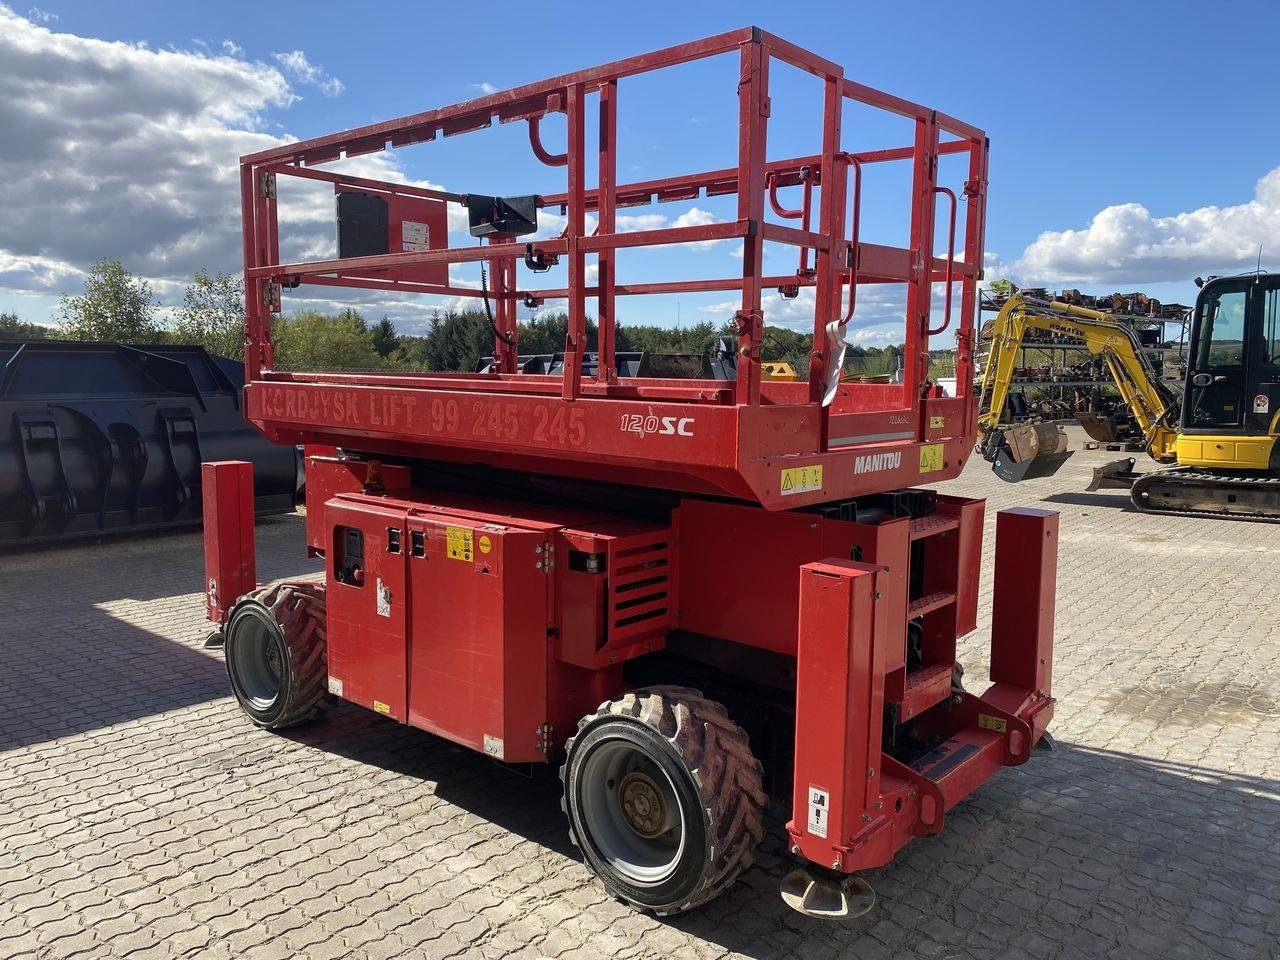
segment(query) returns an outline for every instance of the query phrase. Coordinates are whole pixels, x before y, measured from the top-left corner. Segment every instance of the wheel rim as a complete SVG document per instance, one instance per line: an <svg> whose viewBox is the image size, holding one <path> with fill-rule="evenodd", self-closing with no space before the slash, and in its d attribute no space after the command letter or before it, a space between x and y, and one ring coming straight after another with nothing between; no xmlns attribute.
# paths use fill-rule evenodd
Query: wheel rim
<svg viewBox="0 0 1280 960"><path fill-rule="evenodd" d="M238 624L234 643L231 648L235 673L241 692L255 710L262 711L270 709L280 695L284 670L280 651L274 633L267 624L255 617L244 617Z"/></svg>
<svg viewBox="0 0 1280 960"><path fill-rule="evenodd" d="M598 744L583 761L580 797L582 819L596 850L618 873L637 884L658 884L675 874L684 851L686 831L683 812L671 777L649 756L628 742L613 740Z"/></svg>

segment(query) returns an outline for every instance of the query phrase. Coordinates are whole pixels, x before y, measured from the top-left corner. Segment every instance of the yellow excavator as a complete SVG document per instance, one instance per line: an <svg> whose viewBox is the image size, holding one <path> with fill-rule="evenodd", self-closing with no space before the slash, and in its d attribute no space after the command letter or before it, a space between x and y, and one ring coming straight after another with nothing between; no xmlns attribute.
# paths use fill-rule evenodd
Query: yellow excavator
<svg viewBox="0 0 1280 960"><path fill-rule="evenodd" d="M1142 512L1280 521L1280 275L1257 272L1239 276L1213 277L1201 284L1194 311L1184 390L1180 398L1158 379L1132 329L1105 312L1056 300L1043 300L1014 293L1006 299L992 325L990 354L981 385L978 448L1000 478L1011 481L1053 474L1070 455L1062 428L1047 423L1000 424L1019 348L1027 330L1041 330L1082 341L1091 353L1101 358L1128 409L1148 454L1165 468L1135 474L1132 458L1097 469L1091 488L1128 487L1135 506Z"/></svg>

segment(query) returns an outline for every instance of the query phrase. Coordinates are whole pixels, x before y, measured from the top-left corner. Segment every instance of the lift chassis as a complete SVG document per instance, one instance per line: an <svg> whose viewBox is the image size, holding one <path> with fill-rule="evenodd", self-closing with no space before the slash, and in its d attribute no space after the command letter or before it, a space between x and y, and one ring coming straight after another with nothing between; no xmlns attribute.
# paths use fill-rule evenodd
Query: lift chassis
<svg viewBox="0 0 1280 960"><path fill-rule="evenodd" d="M980 129L847 80L838 66L752 27L436 110L244 157L247 418L276 443L307 445L307 549L326 562L323 582L256 583L248 465L231 461L204 465L208 617L221 629L233 692L254 723L273 729L308 721L339 697L504 761L559 766L571 836L611 893L654 913L680 913L719 895L752 862L769 794L790 801L789 848L804 866L783 891L793 905L815 915L857 912L845 876L886 864L909 839L941 832L947 812L1003 766L1025 762L1050 721L1057 514L1013 509L998 515L989 687L979 695L963 686L955 645L976 627L985 504L922 488L959 474L976 438L971 349L985 205L987 142ZM305 283L458 295L446 267L481 260L492 281L494 356L482 373L304 373L276 370L269 328L286 290ZM701 58L733 59L740 132L736 167L628 184L618 183L615 143L620 80ZM567 174L563 194L503 199L379 182L319 169L331 160L484 129L495 121L528 123L532 155ZM617 297L712 290L741 295L733 367L718 379L628 376L613 351ZM845 331L865 284L899 284L906 296L902 383L839 383ZM331 182L339 199L339 258L281 263L275 182L285 175ZM770 63L816 77L824 106L820 154L766 161ZM613 268L629 248L721 239L743 243L740 277L620 284ZM806 382L762 378L763 290L812 292L814 346ZM864 166L910 163L909 244L902 248L864 242L858 231ZM555 372L529 372L519 353L515 303L567 299L569 335ZM706 196L736 196L737 220L619 233L617 208ZM904 118L915 136L901 149L844 150L841 113L851 101ZM484 246L449 246L444 229L398 245L402 221L442 223L449 204L463 206ZM949 398L929 378L929 341L955 322L958 396ZM384 210L392 240L343 244L343 205ZM535 272L567 259L567 288L522 286L519 264ZM569 140L561 154L541 143L540 120L565 113ZM763 274L766 241L798 256L794 274ZM539 240L537 210L564 209L561 235ZM940 157L968 159L956 190L939 182ZM587 350L586 298L595 297L599 347ZM598 112L599 145L584 138L587 105ZM778 189L799 189L801 207L784 207ZM595 187L586 187L587 156L596 162Z"/></svg>

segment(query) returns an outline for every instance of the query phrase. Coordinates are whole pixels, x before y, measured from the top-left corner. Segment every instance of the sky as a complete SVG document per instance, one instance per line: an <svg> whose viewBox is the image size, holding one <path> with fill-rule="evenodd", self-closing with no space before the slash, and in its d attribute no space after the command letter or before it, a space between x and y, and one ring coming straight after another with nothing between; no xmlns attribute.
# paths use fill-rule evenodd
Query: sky
<svg viewBox="0 0 1280 960"><path fill-rule="evenodd" d="M1272 2L984 3L749 3L426 3L334 4L46 2L37 7L0 5L0 307L33 322L55 323L59 295L80 291L85 271L102 257L116 257L151 282L165 310L177 303L196 269L237 272L240 264L237 158L244 153L439 106L753 23L843 65L847 77L944 111L986 130L992 142L986 244L986 277L1100 294L1143 290L1165 301L1192 302L1194 276L1253 269L1261 244L1263 266L1280 266L1280 124L1276 124ZM736 155L736 64L723 58L620 84L619 177L625 181L731 166ZM350 172L494 195L554 192L564 175L532 160L521 123L347 162ZM799 73L775 69L769 158L815 153L820 145L820 85ZM740 243L722 241L619 256L621 281L728 276L741 269ZM333 252L333 197L315 186L280 188L285 259L321 258ZM363 292L352 298L306 286L286 296L285 310L352 303L374 318L388 314L403 333L420 332L433 309L474 303ZM907 240L907 164L870 173L864 183L863 240L901 244ZM623 298L620 321L669 325L730 319L733 302L714 295ZM903 339L900 288L860 291L852 339L883 344ZM733 219L731 199L704 199L627 210L622 230ZM906 144L910 125L851 108L845 115L845 150ZM812 299L783 300L771 291L764 303L767 321L806 329L812 321ZM771 274L794 270L794 251L771 246L765 264ZM452 268L458 286L477 287L479 271L470 265ZM543 124L549 149L564 141L563 118ZM563 222L544 210L540 232L553 235ZM963 171L943 165L943 178L959 187ZM544 282L564 284L562 267Z"/></svg>

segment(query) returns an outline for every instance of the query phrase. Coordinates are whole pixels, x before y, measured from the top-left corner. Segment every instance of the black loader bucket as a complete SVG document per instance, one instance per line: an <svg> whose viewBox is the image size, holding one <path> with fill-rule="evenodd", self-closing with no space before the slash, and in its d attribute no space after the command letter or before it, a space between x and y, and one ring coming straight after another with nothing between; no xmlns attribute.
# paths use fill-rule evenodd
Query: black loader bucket
<svg viewBox="0 0 1280 960"><path fill-rule="evenodd" d="M243 364L211 355L197 346L31 341L0 343L0 549L41 542L201 524L202 517L201 462L209 460L248 460L254 464L255 508L258 515L293 511L301 479L299 458L293 447L272 445L245 420L242 408Z"/></svg>
<svg viewBox="0 0 1280 960"><path fill-rule="evenodd" d="M1052 476L1073 453L1068 449L1065 431L1059 426L1040 423L1022 423L999 429L999 441L992 456L987 457L992 461L992 468L997 477L1011 483L1024 480Z"/></svg>

